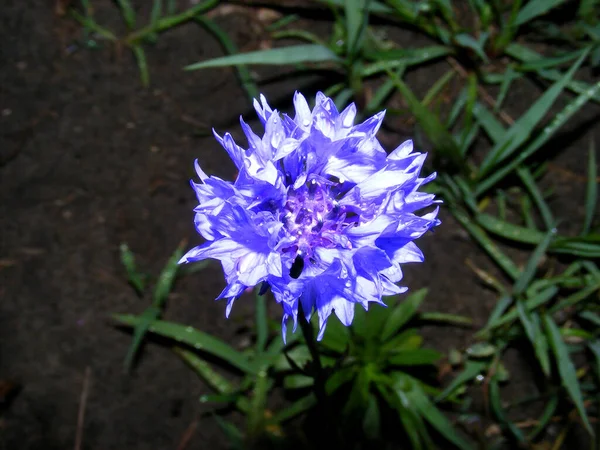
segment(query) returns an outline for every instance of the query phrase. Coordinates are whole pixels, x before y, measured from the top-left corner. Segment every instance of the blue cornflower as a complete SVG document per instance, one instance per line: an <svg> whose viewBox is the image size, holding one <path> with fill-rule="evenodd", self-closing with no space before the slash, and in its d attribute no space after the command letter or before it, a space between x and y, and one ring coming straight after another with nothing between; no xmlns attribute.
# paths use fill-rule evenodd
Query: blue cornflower
<svg viewBox="0 0 600 450"><path fill-rule="evenodd" d="M418 192L420 187L435 178L435 173L423 178L418 177L427 154L413 152L413 141L406 141L388 155L375 137L385 113L379 113L355 126L356 107L353 103L340 113L331 99L319 92L316 97L316 106L311 110L303 96L297 92L294 97L295 118L271 109L262 95L254 106L265 128L262 138L256 135L241 118L241 125L248 141L248 149L238 146L229 133L216 137L240 171L234 183L204 174L196 160L196 170L202 183L191 183L200 204L195 209L195 227L207 242L189 251L179 262L193 262L209 258L220 260L228 284L219 297L228 299L226 311L228 317L235 300L249 287L262 283L272 291L276 300L283 308L282 330L285 339L287 321L291 317L296 330L300 303L308 321L313 311L318 313L320 329L318 339L322 338L329 317L333 311L344 325L350 326L356 302L367 309L370 302L383 304L381 297L405 292L407 288L395 285L402 279L401 264L424 261L423 255L413 241L441 222L437 218L438 208L419 217L415 212L439 202L432 194Z"/></svg>

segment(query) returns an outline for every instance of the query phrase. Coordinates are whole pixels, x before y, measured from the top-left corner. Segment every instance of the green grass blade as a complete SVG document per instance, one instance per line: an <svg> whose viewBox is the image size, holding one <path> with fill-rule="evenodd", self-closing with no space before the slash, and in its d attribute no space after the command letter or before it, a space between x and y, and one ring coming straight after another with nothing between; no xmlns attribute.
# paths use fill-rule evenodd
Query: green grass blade
<svg viewBox="0 0 600 450"><path fill-rule="evenodd" d="M598 194L597 172L596 157L595 145L594 141L591 141L589 150L586 194L585 209L585 215L583 227L581 235L585 235L589 233L595 213L596 209Z"/></svg>
<svg viewBox="0 0 600 450"><path fill-rule="evenodd" d="M487 231L501 237L512 241L530 244L539 244L544 237L544 233L536 230L512 224L486 213L481 213L476 216L477 223Z"/></svg>
<svg viewBox="0 0 600 450"><path fill-rule="evenodd" d="M307 44L249 52L221 57L193 64L185 67L185 70L196 70L209 68L256 64L271 65L284 65L308 62L312 63L328 61L335 62L340 62L340 58L328 48L323 46L311 44Z"/></svg>
<svg viewBox="0 0 600 450"><path fill-rule="evenodd" d="M238 51L237 47L230 37L217 23L202 16L198 16L194 19L216 37L219 41L227 53L232 55L237 53ZM259 99L259 89L251 73L247 67L243 65L237 65L236 67L239 80L248 96L250 102L252 103L253 99Z"/></svg>
<svg viewBox="0 0 600 450"><path fill-rule="evenodd" d="M401 301L393 308L383 326L380 336L382 342L386 341L392 337L412 318L413 318L418 308L425 298L427 294L428 290L424 288L417 291L411 294L405 299Z"/></svg>
<svg viewBox="0 0 600 450"><path fill-rule="evenodd" d="M228 380L213 369L210 364L205 361L192 351L179 347L174 347L173 351L179 356L195 371L197 375L211 387L215 391L220 394L225 395L235 394L236 390L233 385ZM249 402L245 397L238 395L232 395L231 399L235 404L236 407L240 412L245 413L249 410Z"/></svg>
<svg viewBox="0 0 600 450"><path fill-rule="evenodd" d="M179 267L178 263L183 255L184 250L183 245L180 245L174 252L164 267L159 277L154 290L153 301L153 305L157 307L162 307L170 294L174 282L177 276Z"/></svg>
<svg viewBox="0 0 600 450"><path fill-rule="evenodd" d="M103 37L111 41L117 41L118 39L116 35L109 30L97 24L91 16L83 16L76 11L72 9L70 11L71 16L85 28L89 32L94 32Z"/></svg>
<svg viewBox="0 0 600 450"><path fill-rule="evenodd" d="M504 425L511 433L518 442L523 446L526 442L525 437L519 428L511 421L507 418L502 405L500 390L497 378L497 376L492 376L489 386L489 393L490 405L495 415L503 426Z"/></svg>
<svg viewBox="0 0 600 450"><path fill-rule="evenodd" d="M452 53L452 48L444 46L433 46L416 49L394 49L371 53L366 57L374 59L374 63L365 65L362 69L360 73L363 77L369 77L392 69L396 69L402 67L410 67L426 63L446 56Z"/></svg>
<svg viewBox="0 0 600 450"><path fill-rule="evenodd" d="M497 98L494 107L494 111L497 112L499 111L514 81L519 79L523 76L518 73L513 69L512 65L509 65L506 71L503 75L503 77Z"/></svg>
<svg viewBox="0 0 600 450"><path fill-rule="evenodd" d="M502 125L484 105L478 102L476 102L473 109L473 113L476 120L483 128L490 139L494 144L500 141L506 133L506 129Z"/></svg>
<svg viewBox="0 0 600 450"><path fill-rule="evenodd" d="M600 91L600 82L598 82L569 103L554 118L549 125L544 128L514 159L498 168L484 180L480 180L476 189L476 195L479 196L492 187L506 176L513 171L550 139L556 131L587 103L590 99L595 97Z"/></svg>
<svg viewBox="0 0 600 450"><path fill-rule="evenodd" d="M527 112L516 121L506 133L503 140L497 143L494 147L488 154L481 165L478 175L480 179L484 179L496 166L514 153L530 136L534 129L547 113L549 109L564 89L582 63L590 50L586 50L581 55L565 75L565 76L544 92L544 94L529 108Z"/></svg>
<svg viewBox="0 0 600 450"><path fill-rule="evenodd" d="M135 57L140 73L140 78L141 82L144 87L148 87L150 84L150 80L149 71L146 58L145 53L142 47L138 45L132 46L132 51Z"/></svg>
<svg viewBox="0 0 600 450"><path fill-rule="evenodd" d="M411 390L406 393L407 396L416 409L419 411L421 416L445 438L462 450L472 449L471 445L461 436L448 420L430 400L417 383L414 383Z"/></svg>
<svg viewBox="0 0 600 450"><path fill-rule="evenodd" d="M436 397L435 401L438 402L442 401L452 394L457 389L464 384L475 378L487 369L488 363L483 361L475 361L467 360L463 371L456 377L452 381L446 388L445 390Z"/></svg>
<svg viewBox="0 0 600 450"><path fill-rule="evenodd" d="M517 173L532 198L542 217L545 226L548 230L554 227L555 221L548 205L544 199L542 194L540 191L530 170L525 167L517 167Z"/></svg>
<svg viewBox="0 0 600 450"><path fill-rule="evenodd" d="M516 281L513 290L513 294L516 296L522 294L527 288L534 277L539 263L547 251L557 231L553 228L547 232L543 239L532 253L519 277Z"/></svg>
<svg viewBox="0 0 600 450"><path fill-rule="evenodd" d="M520 276L520 271L513 261L504 254L491 240L487 235L484 230L477 225L463 212L453 207L449 207L454 216L501 269L513 279L515 280Z"/></svg>
<svg viewBox="0 0 600 450"><path fill-rule="evenodd" d="M123 14L124 20L127 26L130 30L135 28L136 18L136 14L129 0L116 0Z"/></svg>
<svg viewBox="0 0 600 450"><path fill-rule="evenodd" d="M267 399L269 388L270 380L265 369L259 371L255 378L252 393L252 398L250 402L250 407L247 413L247 431L248 437L252 440L258 438L264 429L265 421L265 410L267 406Z"/></svg>
<svg viewBox="0 0 600 450"><path fill-rule="evenodd" d="M138 321L134 327L132 340L124 361L124 371L130 371L134 360L146 334L152 324L157 320L160 315L161 310L158 307L150 306L138 317Z"/></svg>
<svg viewBox="0 0 600 450"><path fill-rule="evenodd" d="M156 24L161 17L163 9L163 7L162 0L154 0L150 18L151 24Z"/></svg>
<svg viewBox="0 0 600 450"><path fill-rule="evenodd" d="M310 394L294 402L288 406L284 409L275 413L273 417L269 419L267 423L271 423L278 424L291 420L311 409L317 405L317 401L314 394Z"/></svg>
<svg viewBox="0 0 600 450"><path fill-rule="evenodd" d="M257 374L257 369L254 364L251 364L247 357L219 339L198 330L192 327L165 321L155 321L148 329L149 331L190 346L218 357L235 367L246 373ZM116 314L112 317L121 324L135 327L142 322L142 318L137 316Z"/></svg>
<svg viewBox="0 0 600 450"><path fill-rule="evenodd" d="M263 352L266 346L268 335L268 322L267 310L266 295L259 295L260 289L257 288L255 298L255 306L256 310L255 314L256 320L256 329L257 335L256 348L259 353Z"/></svg>
<svg viewBox="0 0 600 450"><path fill-rule="evenodd" d="M366 107L366 111L371 112L377 112L383 109L382 106L388 97L394 92L395 86L393 80L387 79L374 93ZM403 75L405 67L400 67L396 72L399 77Z"/></svg>
<svg viewBox="0 0 600 450"><path fill-rule="evenodd" d="M346 0L344 3L344 14L346 29L346 52L349 57L353 58L362 46L362 41L364 37L364 33L369 16L366 7L370 0Z"/></svg>
<svg viewBox="0 0 600 450"><path fill-rule="evenodd" d="M532 431L528 434L527 439L532 442L544 429L548 424L554 415L559 403L559 399L558 395L553 395L548 402L538 422Z"/></svg>
<svg viewBox="0 0 600 450"><path fill-rule="evenodd" d="M545 14L554 8L560 5L567 0L531 0L525 4L525 5L519 12L516 19L516 25L521 26L537 17Z"/></svg>
<svg viewBox="0 0 600 450"><path fill-rule="evenodd" d="M246 448L244 441L244 435L237 426L214 413L213 417L223 432L226 436L229 443L229 448L232 450L245 450Z"/></svg>
<svg viewBox="0 0 600 450"><path fill-rule="evenodd" d="M554 286L550 286L534 295L528 298L524 302L524 306L527 312L532 311L541 306L547 303L554 298L559 291L558 287ZM518 315L516 308L512 308L511 310L497 319L493 322L486 325L485 328L476 333L476 336L479 337L491 330L509 323L517 319Z"/></svg>
<svg viewBox="0 0 600 450"><path fill-rule="evenodd" d="M121 261L126 271L129 283L133 286L137 294L141 296L144 290L144 275L138 271L135 262L135 257L129 248L127 244L123 243L120 246L120 255Z"/></svg>
<svg viewBox="0 0 600 450"><path fill-rule="evenodd" d="M403 366L432 365L436 363L440 359L441 355L437 350L422 348L420 349L408 350L404 350L394 354L393 356L388 357L387 362L392 365Z"/></svg>
<svg viewBox="0 0 600 450"><path fill-rule="evenodd" d="M453 314L434 312L425 312L418 315L420 321L429 322L434 322L458 326L468 327L473 325L473 320L469 317Z"/></svg>
<svg viewBox="0 0 600 450"><path fill-rule="evenodd" d="M417 98L410 89L397 75L390 71L387 71L388 75L393 81L399 91L419 124L423 129L433 144L440 156L451 161L456 168L464 168L465 164L459 148L453 137L447 130L435 114L431 113Z"/></svg>
<svg viewBox="0 0 600 450"><path fill-rule="evenodd" d="M519 318L527 336L534 348L534 351L544 374L548 377L550 376L550 362L548 354L548 345L545 336L541 331L541 327L539 325L539 318L537 322L532 318L526 310L522 301L518 299L516 306ZM538 317L536 313L534 317Z"/></svg>
<svg viewBox="0 0 600 450"><path fill-rule="evenodd" d="M593 284L589 285L582 289L566 297L559 302L548 310L551 314L565 309L571 307L593 295L596 291L600 289L600 281L597 281Z"/></svg>
<svg viewBox="0 0 600 450"><path fill-rule="evenodd" d="M588 342L588 347L593 354L595 358L596 366L596 376L600 378L600 339L596 339L593 341Z"/></svg>
<svg viewBox="0 0 600 450"><path fill-rule="evenodd" d="M393 10L388 6L378 1L374 0L367 3L365 7L366 11L370 13L381 14L385 16L393 12ZM340 8L346 5L347 0L315 0L318 2L331 6Z"/></svg>
<svg viewBox="0 0 600 450"><path fill-rule="evenodd" d="M507 55L517 60L525 63L539 61L545 59L542 55L520 44L513 42L505 49ZM583 94L593 87L593 85L580 81L573 80L567 84L567 89L578 94ZM558 70L546 70L540 69L537 73L538 76L544 79L552 81L557 81L565 76ZM597 102L600 102L600 93L596 92L590 98Z"/></svg>
<svg viewBox="0 0 600 450"><path fill-rule="evenodd" d="M561 65L571 61L581 55L582 51L578 50L576 51L567 53L567 54L551 58L536 59L522 64L517 68L522 72L531 72L529 71L537 72L541 70L554 68Z"/></svg>
<svg viewBox="0 0 600 450"><path fill-rule="evenodd" d="M586 429L593 435L592 429L587 416L583 400L581 389L575 368L570 358L568 349L561 336L560 330L549 315L544 315L543 319L550 346L556 358L556 364L563 386L567 391L570 397L574 403Z"/></svg>
<svg viewBox="0 0 600 450"><path fill-rule="evenodd" d="M475 39L474 37L467 33L460 33L456 35L455 34L454 39L456 44L461 47L472 50L481 60L487 63L488 62L488 58L483 47L484 43Z"/></svg>

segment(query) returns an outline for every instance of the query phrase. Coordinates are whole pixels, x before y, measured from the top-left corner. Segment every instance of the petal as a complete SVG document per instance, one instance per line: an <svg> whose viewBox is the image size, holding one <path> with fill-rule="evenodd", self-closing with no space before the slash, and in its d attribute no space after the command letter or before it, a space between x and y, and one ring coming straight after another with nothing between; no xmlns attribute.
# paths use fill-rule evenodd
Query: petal
<svg viewBox="0 0 600 450"><path fill-rule="evenodd" d="M312 122L312 118L311 111L307 102L304 96L296 90L293 101L296 113L294 120L296 124L304 128L308 128Z"/></svg>

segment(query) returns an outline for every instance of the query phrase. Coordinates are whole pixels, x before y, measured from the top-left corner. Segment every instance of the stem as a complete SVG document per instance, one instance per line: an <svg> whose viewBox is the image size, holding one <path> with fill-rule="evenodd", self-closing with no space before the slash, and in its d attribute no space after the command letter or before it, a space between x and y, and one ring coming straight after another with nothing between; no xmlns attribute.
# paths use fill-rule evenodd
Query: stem
<svg viewBox="0 0 600 450"><path fill-rule="evenodd" d="M314 367L313 375L314 379L315 394L319 403L324 406L326 397L325 386L325 374L321 362L320 356L312 326L306 319L301 302L299 302L299 307L298 311L300 326L307 346L311 355Z"/></svg>

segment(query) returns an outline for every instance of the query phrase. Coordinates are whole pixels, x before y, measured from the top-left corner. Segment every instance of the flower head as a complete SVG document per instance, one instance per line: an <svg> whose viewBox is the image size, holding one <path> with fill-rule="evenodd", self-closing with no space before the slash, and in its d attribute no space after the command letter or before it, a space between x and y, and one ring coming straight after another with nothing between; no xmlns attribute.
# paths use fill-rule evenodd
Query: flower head
<svg viewBox="0 0 600 450"><path fill-rule="evenodd" d="M282 326L284 338L288 319L292 318L295 331L300 304L307 320L314 310L318 314L320 327L318 339L322 338L328 318L333 311L346 327L352 323L356 302L367 309L370 302L382 304L382 296L404 293L408 288L396 286L402 277L401 264L424 261L423 255L413 241L438 224L437 209L420 216L416 212L438 202L432 194L419 192L419 187L435 178L435 174L418 178L426 155L413 151L412 141L406 141L388 155L375 137L383 119L383 111L355 126L356 107L353 103L340 113L331 99L319 92L312 110L303 96L297 92L294 97L295 118L270 109L263 95L253 104L266 130L261 139L241 118L241 125L248 141L247 149L237 145L229 133L215 136L228 153L240 172L234 183L204 174L196 161L196 170L202 183L191 183L200 204L195 209L195 227L207 242L189 251L180 262L192 262L208 258L220 260L228 284L218 297L227 299L227 317L235 300L249 287L262 283L272 291L276 300L283 308Z"/></svg>

